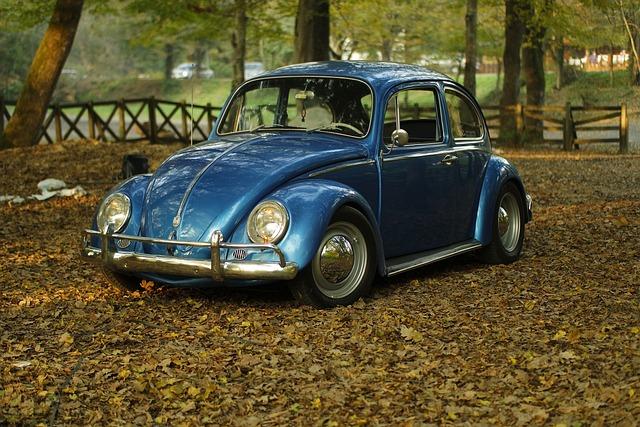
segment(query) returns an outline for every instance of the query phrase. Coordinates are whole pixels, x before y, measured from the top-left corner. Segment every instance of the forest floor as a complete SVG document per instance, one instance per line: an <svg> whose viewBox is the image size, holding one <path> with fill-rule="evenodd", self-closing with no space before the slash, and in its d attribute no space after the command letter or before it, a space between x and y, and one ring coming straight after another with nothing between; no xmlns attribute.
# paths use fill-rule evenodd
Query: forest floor
<svg viewBox="0 0 640 427"><path fill-rule="evenodd" d="M108 285L96 266L85 264L78 256L80 230L87 225L102 194L115 183L123 154L136 150L152 157L154 167L177 146L103 144L83 142L5 151L0 158L0 194L33 195L39 180L53 176L89 190L88 196L0 205L0 425L35 424L307 425L543 424L560 425L635 425L640 416L640 156L582 152L536 151L503 153L518 166L534 202L534 220L527 227L523 259L510 265L484 266L470 257L450 260L387 280L377 280L371 295L351 306L327 310L298 306L286 290L277 287L249 290L186 290L148 286L144 292L128 294Z"/></svg>

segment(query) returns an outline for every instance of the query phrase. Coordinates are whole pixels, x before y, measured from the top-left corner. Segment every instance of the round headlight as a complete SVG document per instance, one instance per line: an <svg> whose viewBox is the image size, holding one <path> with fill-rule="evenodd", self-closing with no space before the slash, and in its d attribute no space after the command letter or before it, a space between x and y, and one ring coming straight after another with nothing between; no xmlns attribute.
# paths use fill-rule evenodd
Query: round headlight
<svg viewBox="0 0 640 427"><path fill-rule="evenodd" d="M249 216L247 227L247 233L251 241L255 243L277 243L284 235L287 229L289 220L288 214L285 208L279 202L273 201L266 201L256 206Z"/></svg>
<svg viewBox="0 0 640 427"><path fill-rule="evenodd" d="M113 223L113 232L116 233L122 230L125 226L129 218L131 203L129 197L121 193L114 193L107 197L102 203L98 212L96 221L101 232L106 232L108 225Z"/></svg>

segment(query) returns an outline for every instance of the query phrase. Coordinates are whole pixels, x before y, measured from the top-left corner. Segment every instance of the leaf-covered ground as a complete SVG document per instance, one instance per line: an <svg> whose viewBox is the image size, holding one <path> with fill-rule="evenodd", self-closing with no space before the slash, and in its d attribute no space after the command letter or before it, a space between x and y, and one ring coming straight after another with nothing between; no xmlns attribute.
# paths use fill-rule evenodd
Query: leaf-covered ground
<svg viewBox="0 0 640 427"><path fill-rule="evenodd" d="M640 156L543 152L505 153L519 168L535 202L535 221L528 226L523 259L509 266L483 266L470 258L460 258L375 283L373 295L349 307L325 310L297 306L286 291L276 287L262 290L181 290L152 287L139 294L126 294L107 285L96 267L83 263L78 256L79 229L87 225L101 194L114 184L122 154L138 150L152 156L155 167L175 147L73 143L2 152L0 194L34 194L38 180L53 176L90 190L86 197L0 205L0 424L76 424L373 425L472 424L635 425L640 416Z"/></svg>

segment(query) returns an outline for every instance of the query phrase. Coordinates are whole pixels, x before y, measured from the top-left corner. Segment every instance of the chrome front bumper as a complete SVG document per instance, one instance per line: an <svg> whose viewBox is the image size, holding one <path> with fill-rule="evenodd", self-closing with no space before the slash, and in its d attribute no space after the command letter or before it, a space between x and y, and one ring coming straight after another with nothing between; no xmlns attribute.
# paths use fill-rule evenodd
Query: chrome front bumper
<svg viewBox="0 0 640 427"><path fill-rule="evenodd" d="M244 244L224 243L221 231L215 231L210 242L201 242L179 241L125 235L113 233L110 228L104 233L93 230L84 230L82 248L82 254L85 259L100 263L109 269L126 273L147 273L188 277L193 278L210 278L216 281L228 279L263 280L289 280L294 278L299 270L296 263L286 262L283 253L275 244ZM183 258L167 255L160 255L118 251L115 247L115 240L125 240L137 242L167 245L167 247L183 246L188 247L208 247L211 251L211 257L207 260ZM220 249L233 249L267 251L272 251L278 256L279 262L257 261L222 261L220 255ZM90 245L91 235L100 237L101 247L97 248Z"/></svg>

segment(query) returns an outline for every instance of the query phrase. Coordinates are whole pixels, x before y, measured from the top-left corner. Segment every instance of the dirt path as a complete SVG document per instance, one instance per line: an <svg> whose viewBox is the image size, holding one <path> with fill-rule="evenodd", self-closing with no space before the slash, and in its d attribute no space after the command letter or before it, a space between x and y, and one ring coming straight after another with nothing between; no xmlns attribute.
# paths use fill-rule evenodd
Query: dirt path
<svg viewBox="0 0 640 427"><path fill-rule="evenodd" d="M79 229L87 225L101 194L112 185L122 155L133 147L113 144L94 146L69 144L2 153L0 194L31 195L38 180L53 176L92 190L90 196L0 207L0 424L120 424L319 425L520 424L635 424L640 415L640 156L547 153L507 153L520 169L535 203L535 221L528 225L524 257L508 267L480 265L470 258L456 259L375 284L373 295L349 307L325 311L296 306L287 292L276 289L253 291L156 289L130 296L108 286L95 268L81 262L77 257ZM136 145L134 149L153 156L155 166L171 148Z"/></svg>

